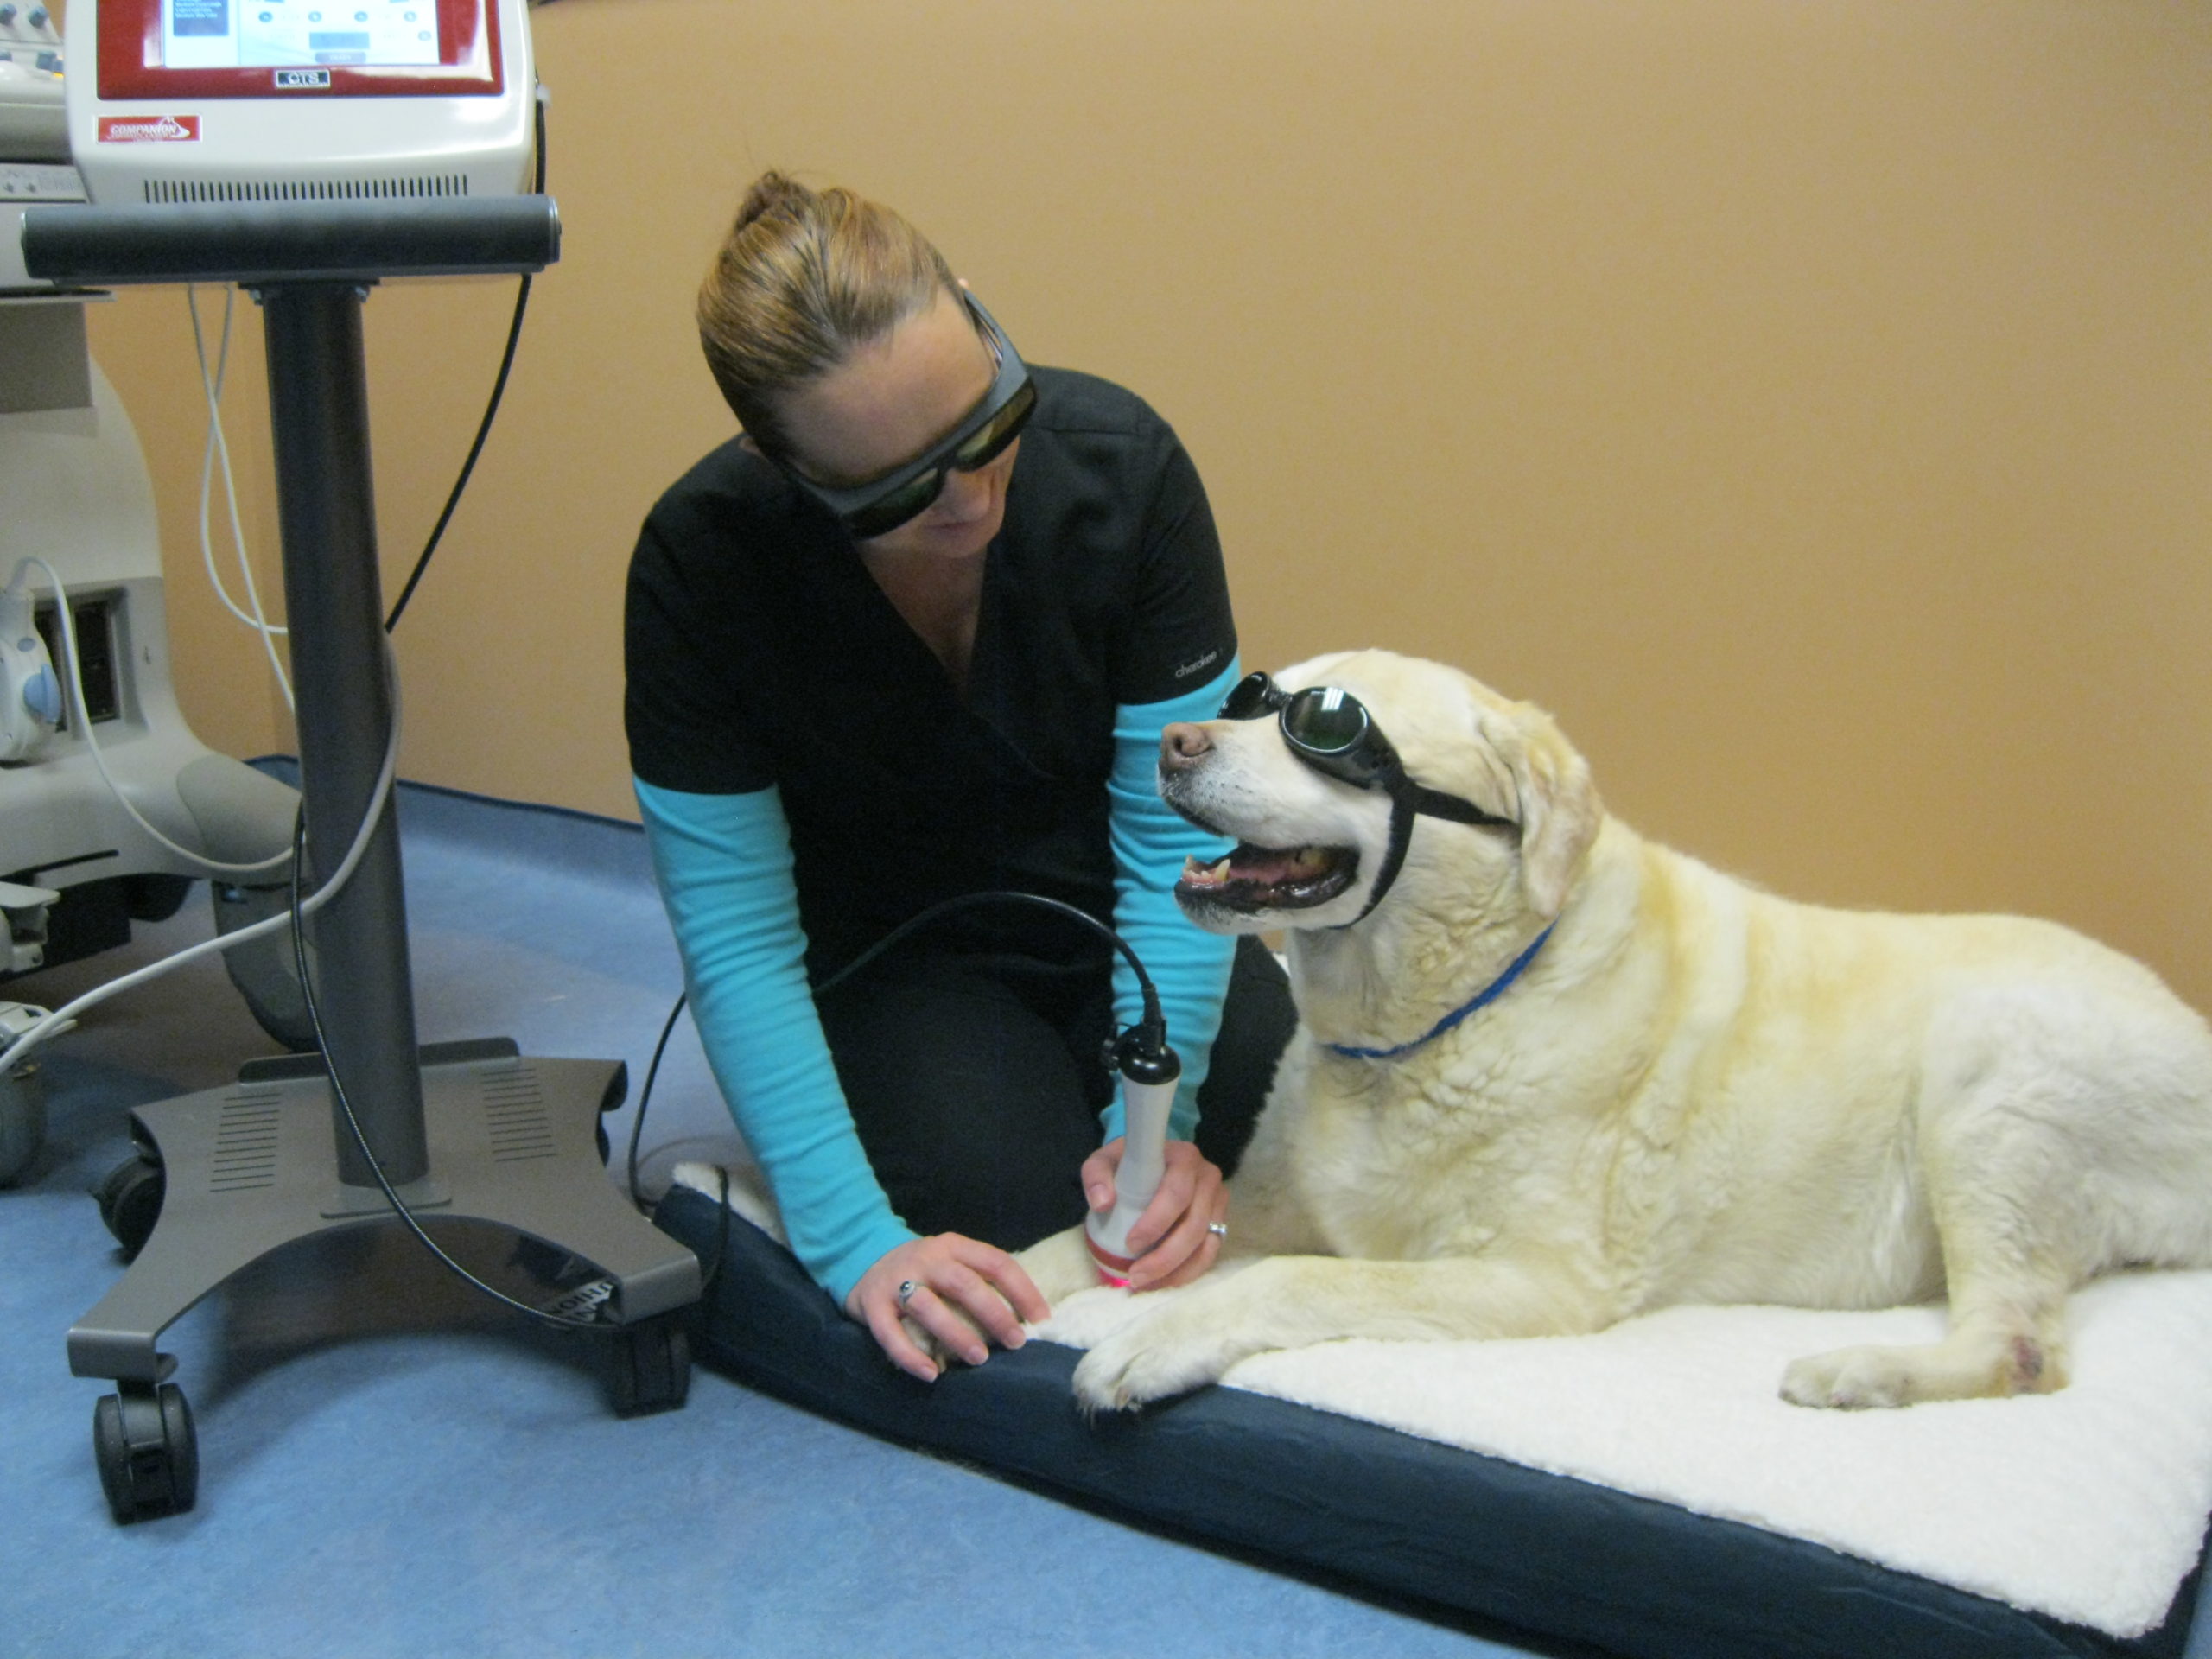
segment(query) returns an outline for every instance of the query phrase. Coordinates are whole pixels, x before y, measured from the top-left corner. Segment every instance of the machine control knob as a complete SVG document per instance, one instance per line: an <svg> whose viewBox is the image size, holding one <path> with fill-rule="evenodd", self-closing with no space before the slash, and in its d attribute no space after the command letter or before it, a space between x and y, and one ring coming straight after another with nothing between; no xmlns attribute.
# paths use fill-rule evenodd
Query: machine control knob
<svg viewBox="0 0 2212 1659"><path fill-rule="evenodd" d="M28 15L27 22L33 29L43 29L48 26L49 20L49 13L42 7L34 7Z"/></svg>
<svg viewBox="0 0 2212 1659"><path fill-rule="evenodd" d="M19 566L15 579L0 590L0 761L20 762L34 758L58 727L62 710L59 683L50 657L35 628L28 577L31 567L28 560Z"/></svg>
<svg viewBox="0 0 2212 1659"><path fill-rule="evenodd" d="M42 649L34 655L12 646L0 651L0 761L21 762L34 759L56 729L60 712L58 688Z"/></svg>
<svg viewBox="0 0 2212 1659"><path fill-rule="evenodd" d="M0 27L4 27L13 23L17 15L17 10L13 4L0 4Z"/></svg>
<svg viewBox="0 0 2212 1659"><path fill-rule="evenodd" d="M63 704L57 677L50 667L41 666L31 676L23 687L22 696L25 706L36 719L49 728L58 726L63 712Z"/></svg>

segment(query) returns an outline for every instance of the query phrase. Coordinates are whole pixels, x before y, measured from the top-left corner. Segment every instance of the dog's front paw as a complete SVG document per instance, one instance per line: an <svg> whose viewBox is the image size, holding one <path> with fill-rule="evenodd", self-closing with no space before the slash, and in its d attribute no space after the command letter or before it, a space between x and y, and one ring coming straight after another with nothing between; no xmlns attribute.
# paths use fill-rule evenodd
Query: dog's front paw
<svg viewBox="0 0 2212 1659"><path fill-rule="evenodd" d="M1203 1299L1176 1292L1159 1292L1166 1304L1095 1346L1077 1365L1072 1382L1077 1402L1087 1413L1125 1410L1185 1392L1217 1380L1243 1353L1222 1324L1204 1318Z"/></svg>
<svg viewBox="0 0 2212 1659"><path fill-rule="evenodd" d="M1097 1264L1087 1244L1084 1229L1079 1224L1017 1253L1015 1257L1050 1306L1056 1307L1063 1299L1100 1284Z"/></svg>

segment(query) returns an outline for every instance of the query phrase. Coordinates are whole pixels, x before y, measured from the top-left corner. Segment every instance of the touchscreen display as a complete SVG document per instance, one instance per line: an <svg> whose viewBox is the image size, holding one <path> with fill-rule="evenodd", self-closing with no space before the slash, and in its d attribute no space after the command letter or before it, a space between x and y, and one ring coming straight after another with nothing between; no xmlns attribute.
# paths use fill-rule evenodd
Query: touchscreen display
<svg viewBox="0 0 2212 1659"><path fill-rule="evenodd" d="M109 100L501 95L505 86L499 14L503 0L97 0L98 95Z"/></svg>
<svg viewBox="0 0 2212 1659"><path fill-rule="evenodd" d="M441 60L436 0L162 0L162 60L171 69L230 69L346 65L371 67L438 65Z"/></svg>

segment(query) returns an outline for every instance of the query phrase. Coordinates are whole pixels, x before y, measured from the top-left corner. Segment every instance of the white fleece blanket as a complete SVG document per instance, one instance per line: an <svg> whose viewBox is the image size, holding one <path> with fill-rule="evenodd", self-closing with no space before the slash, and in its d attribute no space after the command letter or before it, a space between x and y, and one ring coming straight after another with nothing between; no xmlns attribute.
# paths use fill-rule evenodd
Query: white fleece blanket
<svg viewBox="0 0 2212 1659"><path fill-rule="evenodd" d="M2212 1501L2212 1272L2118 1274L2079 1290L2069 1302L2072 1382L2056 1395L1929 1404L1897 1411L1827 1412L1789 1406L1776 1390L1790 1359L1853 1344L1929 1342L1944 1328L1940 1307L1838 1313L1769 1306L1668 1309L1587 1337L1433 1344L1352 1340L1251 1357L1230 1370L1224 1383L1776 1532L2125 1638L2156 1628L2199 1554ZM1065 1299L1034 1335L1078 1349L1093 1345L1145 1309L1128 1292L1099 1288ZM748 1171L732 1171L731 1208L781 1239L779 1218ZM720 1171L685 1163L675 1179L712 1197L725 1191Z"/></svg>
<svg viewBox="0 0 2212 1659"><path fill-rule="evenodd" d="M1587 1337L1434 1344L1354 1340L1255 1356L1230 1370L1225 1383L1800 1538L2026 1609L2127 1637L2155 1628L2198 1554L2212 1501L2212 1272L2123 1274L2087 1287L2071 1300L2072 1383L2056 1395L1850 1413L1795 1408L1777 1397L1777 1382L1790 1358L1853 1344L1933 1341L1944 1326L1938 1307L1842 1313L1769 1307L1676 1307ZM1037 1335L1072 1346L1090 1347L1142 1309L1127 1292L1099 1289L1066 1299Z"/></svg>

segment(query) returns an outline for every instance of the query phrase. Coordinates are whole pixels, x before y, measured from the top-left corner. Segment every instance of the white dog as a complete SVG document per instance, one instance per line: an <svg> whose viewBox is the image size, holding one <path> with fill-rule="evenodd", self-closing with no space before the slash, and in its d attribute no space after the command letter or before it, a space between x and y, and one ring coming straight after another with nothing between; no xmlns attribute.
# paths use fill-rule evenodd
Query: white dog
<svg viewBox="0 0 2212 1659"><path fill-rule="evenodd" d="M2212 1032L2146 969L2056 925L2005 917L1925 918L1816 909L1773 898L1646 841L1602 811L1584 762L1543 713L1433 664L1368 652L1320 658L1241 688L1230 718L1169 728L1162 743L1161 792L1181 813L1242 843L1222 865L1185 871L1177 894L1195 920L1220 932L1284 929L1300 1024L1231 1192L1231 1257L1085 1356L1075 1387L1087 1408L1125 1408L1206 1383L1247 1354L1349 1337L1450 1339L1587 1332L1669 1303L1873 1308L1948 1296L1948 1338L1928 1347L1847 1349L1796 1360L1780 1383L1802 1405L1871 1406L2062 1388L2068 1292L2093 1274L2130 1265L2212 1265ZM1093 1281L1078 1232L1046 1240L1023 1258L1049 1298Z"/></svg>

